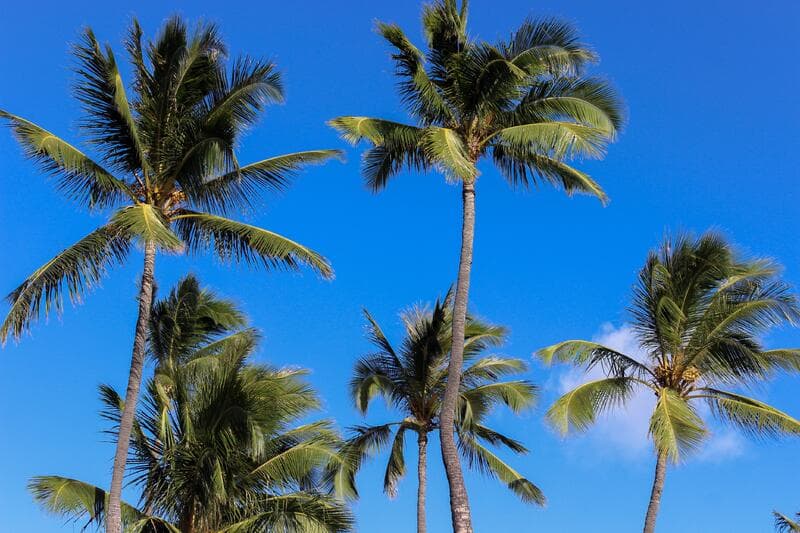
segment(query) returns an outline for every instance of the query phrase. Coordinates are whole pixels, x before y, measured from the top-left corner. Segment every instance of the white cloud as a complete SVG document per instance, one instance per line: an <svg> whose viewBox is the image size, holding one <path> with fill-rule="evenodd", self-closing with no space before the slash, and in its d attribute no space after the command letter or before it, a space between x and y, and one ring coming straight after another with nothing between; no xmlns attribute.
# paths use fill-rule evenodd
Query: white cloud
<svg viewBox="0 0 800 533"><path fill-rule="evenodd" d="M635 458L650 457L651 447L648 437L649 419L655 403L655 396L648 390L639 390L624 406L601 416L585 438L590 441L596 451L626 458ZM699 460L717 462L739 456L744 452L744 441L738 433L730 430L714 431L695 458ZM620 352L631 356L640 361L646 361L646 354L639 345L632 327L627 323L617 328L606 322L592 340ZM602 370L596 367L587 373L580 369L573 368L558 376L557 387L560 395L584 382L603 377ZM701 416L708 420L708 409L703 404L700 408Z"/></svg>

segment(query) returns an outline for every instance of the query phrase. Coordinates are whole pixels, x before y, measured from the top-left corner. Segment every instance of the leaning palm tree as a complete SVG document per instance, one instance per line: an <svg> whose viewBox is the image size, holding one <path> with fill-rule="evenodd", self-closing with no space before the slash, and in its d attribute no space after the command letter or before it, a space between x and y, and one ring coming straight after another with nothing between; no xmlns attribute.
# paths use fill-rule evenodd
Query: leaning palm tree
<svg viewBox="0 0 800 533"><path fill-rule="evenodd" d="M776 532L781 533L800 533L800 513L797 513L794 520L776 511L773 512Z"/></svg>
<svg viewBox="0 0 800 533"><path fill-rule="evenodd" d="M357 426L345 447L345 457L351 458L350 487L355 491L352 476L366 456L385 448L392 443L384 480L384 490L391 498L396 494L398 482L405 473L404 443L407 431L417 435L418 458L417 531L426 532L425 502L427 483L427 447L429 434L441 430L442 397L447 383L447 360L452 348L452 299L449 293L443 301L437 301L431 312L417 306L402 314L406 335L397 349L393 347L374 318L365 310L369 338L376 351L358 360L350 386L351 395L358 410L366 415L370 400L379 395L402 416L401 420L373 426ZM545 500L541 491L490 450L487 445L503 446L517 454L528 452L521 443L486 426L486 419L497 404L504 404L516 413L530 406L535 399L536 388L526 380L502 381L501 377L522 372L526 366L522 360L495 356L478 357L489 347L501 344L506 336L506 329L468 316L465 329L464 358L467 363L461 382L454 427L460 452L470 466L499 479L524 501L543 505Z"/></svg>
<svg viewBox="0 0 800 533"><path fill-rule="evenodd" d="M563 342L541 350L539 355L547 365L555 359L593 369L601 369L606 377L582 384L558 399L548 411L547 418L562 433L586 430L601 413L623 405L636 390L651 391L657 398L648 429L657 457L653 484L644 527L644 533L654 532L668 463L677 463L702 443L709 432L695 405L703 401L720 421L734 425L757 437L800 434L800 422L769 405L729 389L757 384L777 371L800 371L800 349L765 350L759 339L770 327L798 320L797 301L777 275L776 264L766 260L742 260L720 236L709 232L696 239L684 236L664 243L657 251L651 252L639 275L632 310L633 326L647 360L641 360L593 342L576 340Z"/></svg>
<svg viewBox="0 0 800 533"><path fill-rule="evenodd" d="M18 339L41 314L62 310L64 292L73 303L99 282L108 269L127 260L133 244L143 247L144 259L129 379L113 470L107 523L109 532L119 533L121 491L127 450L145 358L145 334L153 295L155 255L159 251L170 253L212 251L223 261L294 269L306 264L328 278L332 273L328 262L316 252L275 233L224 217L227 213L249 207L261 192L286 189L292 174L306 164L324 161L339 153L331 150L304 151L273 157L240 167L234 149L244 131L256 122L265 105L281 99L283 91L279 73L272 62L242 57L226 62L226 49L214 25L200 25L192 34L179 18L172 18L145 50L139 25L134 21L126 42L135 77L131 88L123 83L112 48L101 46L88 28L75 48L78 82L74 90L84 112L81 130L96 159L28 120L0 110L0 117L5 118L28 156L55 177L58 190L87 210L101 210L109 214L107 222L45 263L9 295L10 309L0 329L1 342L12 336Z"/></svg>
<svg viewBox="0 0 800 533"><path fill-rule="evenodd" d="M142 490L139 506L122 504L124 531L198 533L276 531L299 532L337 532L350 530L353 520L342 501L332 496L322 482L322 473L338 456L339 439L329 420L305 422L311 412L319 407L319 400L302 377L305 372L295 369L275 369L248 361L257 345L257 335L234 305L199 287L191 276L180 283L167 298L155 305L151 323L149 351L156 361L156 370L137 413L131 438L130 481ZM104 490L76 480L57 476L35 477L30 485L35 498L49 511L99 527L107 521L108 496ZM111 433L118 435L124 401L111 387L102 386L103 417L113 423Z"/></svg>
<svg viewBox="0 0 800 533"><path fill-rule="evenodd" d="M472 39L467 35L467 1L459 8L456 0L438 0L424 7L422 18L428 52L416 48L397 25L380 23L377 29L393 48L400 93L414 124L404 124L377 118L345 115L330 122L347 140L355 144L363 140L373 145L363 155L363 174L368 187L377 193L404 168L426 171L434 168L462 188L461 248L456 289L453 328L454 344L442 412L443 426L441 443L450 491L453 526L457 533L471 532L470 510L452 424L458 397L463 356L462 351L469 290L475 220L475 198L479 162L489 156L511 186L528 188L543 180L570 193L581 192L607 199L601 188L591 177L567 164L574 158L602 156L606 145L615 138L623 120L620 100L606 81L585 75L586 66L598 58L579 38L573 26L557 20L528 20L506 41L492 44Z"/></svg>

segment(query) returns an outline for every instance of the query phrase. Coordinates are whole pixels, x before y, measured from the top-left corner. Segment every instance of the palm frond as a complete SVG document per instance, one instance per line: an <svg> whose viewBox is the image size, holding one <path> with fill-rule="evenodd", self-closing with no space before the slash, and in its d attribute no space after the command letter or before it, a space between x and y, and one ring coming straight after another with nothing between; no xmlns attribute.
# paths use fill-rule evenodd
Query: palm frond
<svg viewBox="0 0 800 533"><path fill-rule="evenodd" d="M780 513L776 511L773 511L773 515L775 520L775 528L778 533L796 533L800 532L800 522L791 519L785 515Z"/></svg>
<svg viewBox="0 0 800 533"><path fill-rule="evenodd" d="M331 278L334 274L327 260L317 253L297 243L275 233L257 227L214 215L189 211L185 211L173 217L175 230L186 245L188 251L194 253L207 248L211 248L222 262L242 262L252 265L259 263L266 268L298 270L302 264L313 269L326 278Z"/></svg>
<svg viewBox="0 0 800 533"><path fill-rule="evenodd" d="M86 520L84 528L93 525L99 527L104 524L108 495L104 490L92 485L73 479L57 476L36 476L29 481L28 488L37 502L48 512L73 521ZM123 502L122 507L122 520L125 525L133 524L145 516L135 508Z"/></svg>
<svg viewBox="0 0 800 533"><path fill-rule="evenodd" d="M549 408L546 414L547 419L563 436L571 430L582 432L588 429L596 420L601 413L615 406L624 404L632 395L634 382L629 377L613 377L591 381L578 386L561 397Z"/></svg>
<svg viewBox="0 0 800 533"><path fill-rule="evenodd" d="M702 420L689 403L672 390L664 388L658 392L658 399L650 421L649 433L654 442L657 452L666 454L667 458L676 463L697 448L707 435L707 431Z"/></svg>
<svg viewBox="0 0 800 533"><path fill-rule="evenodd" d="M310 533L342 533L352 530L354 523L353 516L342 502L330 496L305 492L297 492L292 494L262 498L252 503L248 509L248 517L221 529L219 533L248 533L254 531L300 531Z"/></svg>
<svg viewBox="0 0 800 533"><path fill-rule="evenodd" d="M790 435L800 435L800 421L781 411L769 405L754 399L733 393L714 389L705 389L710 394L700 396L706 399L713 413L722 420L736 426L756 438L785 436Z"/></svg>
<svg viewBox="0 0 800 533"><path fill-rule="evenodd" d="M26 156L36 162L43 171L56 177L58 190L69 198L88 208L112 206L124 199L136 199L127 184L113 175L78 149L48 131L25 119L0 110L0 117L8 121Z"/></svg>
<svg viewBox="0 0 800 533"><path fill-rule="evenodd" d="M477 170L468 153L467 148L458 133L451 129L431 126L425 129L420 139L421 146L431 164L437 166L451 181L472 180L477 174Z"/></svg>
<svg viewBox="0 0 800 533"><path fill-rule="evenodd" d="M84 293L97 286L109 268L124 261L129 250L130 242L125 231L115 224L109 224L94 231L70 247L64 250L37 270L6 298L11 307L0 329L0 341L5 342L10 335L18 339L42 313L47 316L53 308L60 313L63 308L63 296L65 291L73 304L79 303Z"/></svg>
<svg viewBox="0 0 800 533"><path fill-rule="evenodd" d="M288 188L292 179L303 167L313 164L321 164L333 158L342 158L342 152L338 150L313 150L292 153L268 158L258 162L243 166L220 176L209 179L195 190L190 192L189 196L192 203L203 209L226 211L232 206L242 207L251 205L252 200L262 191L283 192Z"/></svg>
<svg viewBox="0 0 800 533"><path fill-rule="evenodd" d="M154 243L161 249L167 251L179 251L183 246L182 240L169 228L169 223L164 215L159 209L148 203L137 203L137 204L119 209L111 218L111 225L120 228L123 233L130 238L139 240L141 244Z"/></svg>
<svg viewBox="0 0 800 533"><path fill-rule="evenodd" d="M587 64L597 62L597 55L586 45L579 41L578 33L574 26L567 22L552 18L538 20L529 18L514 32L509 40L503 44L504 55L516 65L534 75L545 73L561 76L573 77L581 74Z"/></svg>
<svg viewBox="0 0 800 533"><path fill-rule="evenodd" d="M471 467L476 468L486 475L497 478L501 481L524 502L543 506L547 500L541 490L493 453L481 444L468 433L458 432L458 443L459 449Z"/></svg>
<svg viewBox="0 0 800 533"><path fill-rule="evenodd" d="M101 151L105 160L113 167L129 173L135 172L145 169L145 174L150 173L149 165L138 129L112 49L107 45L103 51L92 30L87 28L83 33L81 42L74 47L74 54L78 60L77 73L81 81L75 85L76 96L83 106L86 116L81 125L83 130L88 134L90 143Z"/></svg>
<svg viewBox="0 0 800 533"><path fill-rule="evenodd" d="M408 425L404 423L399 426L395 434L385 472L384 481L384 492L391 498L396 497L400 479L405 475L406 469L405 464L404 449L405 435Z"/></svg>
<svg viewBox="0 0 800 533"><path fill-rule="evenodd" d="M559 160L518 147L496 143L492 148L492 156L495 163L510 185L527 189L541 181L547 182L557 188L562 189L570 196L577 192L597 197L604 205L608 203L608 198L606 194L597 182L587 174Z"/></svg>
<svg viewBox="0 0 800 533"><path fill-rule="evenodd" d="M399 87L402 98L412 114L417 117L426 125L442 122L452 117L452 113L440 92L426 72L424 54L412 44L400 27L395 24L388 24L378 22L378 31L396 50L392 57L396 66L396 73L401 79Z"/></svg>
<svg viewBox="0 0 800 533"><path fill-rule="evenodd" d="M551 120L546 122L523 124L504 128L495 133L489 141L493 139L497 141L518 149L523 149L558 160L580 157L598 158L603 156L609 139L607 132L599 128L568 122Z"/></svg>
<svg viewBox="0 0 800 533"><path fill-rule="evenodd" d="M585 366L587 370L599 365L608 376L617 377L631 376L642 378L652 375L648 367L631 357L597 343L583 340L569 340L538 350L536 354L544 364L549 366L554 360L572 363L578 366Z"/></svg>

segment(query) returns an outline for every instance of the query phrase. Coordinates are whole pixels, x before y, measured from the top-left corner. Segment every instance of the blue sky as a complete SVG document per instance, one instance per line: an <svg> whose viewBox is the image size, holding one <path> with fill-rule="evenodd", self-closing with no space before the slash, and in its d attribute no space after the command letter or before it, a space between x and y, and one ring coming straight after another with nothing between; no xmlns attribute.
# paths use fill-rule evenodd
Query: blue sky
<svg viewBox="0 0 800 533"><path fill-rule="evenodd" d="M561 339L596 337L625 347L630 341L625 311L634 277L647 251L669 230L721 229L746 252L778 258L790 283L800 285L800 249L796 219L800 188L800 107L798 103L800 6L797 2L685 1L668 2L473 0L472 33L487 39L503 37L528 15L558 15L574 21L603 58L596 70L609 76L624 94L631 114L628 127L605 161L582 165L603 183L613 202L605 209L588 197L569 198L545 188L530 193L512 192L491 168L486 167L478 185L478 225L471 301L474 311L512 329L504 354L528 358L533 350ZM311 169L282 197L270 199L247 220L291 236L327 255L336 269L336 280L327 283L312 275L264 273L221 267L208 258L165 257L155 267L163 291L187 271L194 271L206 284L241 303L266 336L259 358L277 365L299 365L312 369L311 379L325 400L324 413L345 426L361 421L345 395L352 362L367 349L360 309L367 306L395 339L400 332L397 311L416 302L433 300L454 280L459 234L459 191L436 175L402 175L380 196L369 195L359 179L359 151L348 149L348 161ZM241 145L241 162L300 149L344 147L324 121L340 114L361 114L403 119L386 47L372 30L375 19L398 22L419 41L418 2L343 1L338 2L75 2L6 2L0 9L0 71L4 72L0 106L75 141L78 110L69 93L68 47L84 24L118 47L131 15L137 16L150 36L172 12L218 21L232 51L274 58L286 77L287 103L272 108ZM36 474L60 474L107 486L114 447L101 434L96 387L103 382L123 388L129 363L139 259L114 272L84 304L35 327L31 336L0 351L0 529L17 532L78 531L81 527L42 515L25 490L26 479ZM529 377L544 389L540 409L519 419L500 413L493 423L529 445L531 454L514 462L550 499L546 509L527 507L493 481L467 475L477 531L638 531L649 494L653 459L636 418L647 406L637 402L627 417L616 417L582 438L564 441L542 425L542 408L576 377L563 368L546 370L534 365ZM665 533L771 531L770 510L800 511L796 487L800 442L753 443L722 427L699 455L668 474L659 531ZM6 131L0 134L0 290L8 292L51 256L101 222L62 199L22 155ZM383 458L360 475L362 499L355 507L361 531L404 532L413 530L415 481L407 477L396 500L388 501L380 492ZM435 452L431 454L429 512L430 531L448 530L446 484ZM780 378L757 393L795 416L800 414L797 378ZM800 330L782 330L769 336L770 346L800 346Z"/></svg>

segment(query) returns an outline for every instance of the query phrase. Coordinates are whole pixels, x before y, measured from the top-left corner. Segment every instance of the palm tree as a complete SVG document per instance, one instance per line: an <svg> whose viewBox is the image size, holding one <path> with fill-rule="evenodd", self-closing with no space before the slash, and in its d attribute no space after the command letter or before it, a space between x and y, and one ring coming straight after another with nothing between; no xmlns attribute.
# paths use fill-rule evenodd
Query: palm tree
<svg viewBox="0 0 800 533"><path fill-rule="evenodd" d="M340 532L350 530L353 521L345 506L320 485L322 471L337 458L339 438L328 419L297 424L320 406L317 396L303 379L304 371L295 369L275 369L248 361L257 345L258 336L234 305L201 288L192 276L181 281L168 297L155 305L150 330L149 350L156 362L156 373L146 386L146 394L136 416L130 443L131 482L142 489L139 507L123 504L123 521L126 531L201 533L220 532L289 531ZM48 511L99 526L107 520L108 497L103 490L77 480L55 476L35 477L29 485L35 497ZM102 386L103 417L114 425L110 433L118 435L124 401L112 387Z"/></svg>
<svg viewBox="0 0 800 533"><path fill-rule="evenodd" d="M364 153L362 171L368 187L378 193L404 168L426 171L434 168L443 174L448 182L461 184L462 194L461 247L455 298L453 329L454 344L442 410L443 426L441 443L450 491L453 528L458 533L471 532L470 510L452 424L460 388L460 374L473 249L476 186L479 162L489 156L511 186L528 188L543 180L569 193L584 192L605 200L605 193L591 177L567 164L574 157L602 157L606 144L614 139L623 122L620 99L606 81L584 75L586 66L598 57L580 41L573 26L554 19L525 21L509 40L494 44L470 39L466 28L468 8L466 0L459 6L457 0L436 0L423 8L422 23L428 51L424 53L413 45L398 25L379 23L377 29L392 47L401 96L414 122L410 124L360 116L339 117L329 123L354 145L363 140L373 145Z"/></svg>
<svg viewBox="0 0 800 533"><path fill-rule="evenodd" d="M800 532L800 520L800 513L796 513L796 520L793 520L786 516L774 510L773 514L775 521L775 528L778 533L796 533Z"/></svg>
<svg viewBox="0 0 800 533"><path fill-rule="evenodd" d="M440 430L442 399L447 380L447 360L452 348L452 299L449 293L443 301L437 300L432 311L417 307L401 314L406 333L398 349L394 348L372 316L365 310L369 338L376 351L358 360L350 386L350 392L357 408L362 414L366 414L370 401L379 395L402 416L401 420L374 426L358 426L345 446L345 454L354 466L350 471L350 488L355 493L352 476L366 456L392 445L384 481L384 491L391 497L395 496L399 480L405 473L404 443L407 430L417 434L418 454L417 531L426 532L425 510L427 446L429 434ZM464 358L468 364L463 372L454 426L460 452L469 465L488 475L498 478L524 501L544 505L545 498L540 490L491 451L486 445L503 446L518 454L528 452L521 443L485 426L486 419L497 404L504 404L516 413L530 406L535 399L536 388L526 380L500 381L503 376L516 374L525 370L526 366L522 360L495 356L477 357L488 348L502 344L506 335L506 329L468 316L465 329Z"/></svg>
<svg viewBox="0 0 800 533"><path fill-rule="evenodd" d="M276 233L224 217L227 213L249 207L261 192L286 189L293 173L308 163L321 162L339 154L331 149L291 153L240 166L234 149L243 132L255 123L266 104L283 99L282 81L273 63L242 56L227 63L225 47L214 25L201 25L189 33L183 20L172 18L145 50L139 25L134 21L125 44L133 67L134 81L130 100L111 46L102 47L89 28L74 49L79 80L74 91L84 110L81 131L98 158L93 159L69 143L27 120L1 110L27 156L55 178L57 189L86 209L107 211L109 221L45 263L9 295L10 309L0 329L0 342L12 336L18 339L41 314L62 310L64 292L73 303L99 282L109 268L125 261L135 243L145 250L128 387L113 469L107 525L108 531L119 533L121 487L145 355L145 337L153 293L155 252L197 252L211 250L224 262L240 262L267 267L296 269L304 263L327 278L333 274L327 261L317 253Z"/></svg>
<svg viewBox="0 0 800 533"><path fill-rule="evenodd" d="M632 308L633 325L640 344L648 357L644 361L593 342L576 340L563 342L541 350L539 354L547 365L554 359L593 369L601 369L605 377L582 384L558 399L548 411L547 418L562 433L586 430L601 413L624 404L637 389L650 390L657 398L648 429L657 457L653 486L644 526L644 533L654 532L668 462L677 463L702 443L709 432L695 405L704 401L717 418L758 437L800 434L800 422L769 405L730 390L755 384L781 370L800 371L800 349L765 350L759 339L770 327L798 320L797 301L777 275L777 265L767 260L742 260L720 236L708 232L696 239L685 236L665 241L657 251L651 252L639 275Z"/></svg>

